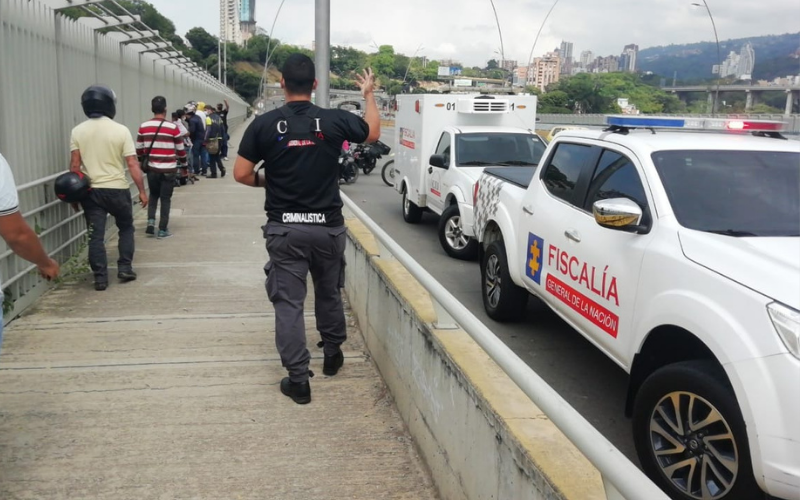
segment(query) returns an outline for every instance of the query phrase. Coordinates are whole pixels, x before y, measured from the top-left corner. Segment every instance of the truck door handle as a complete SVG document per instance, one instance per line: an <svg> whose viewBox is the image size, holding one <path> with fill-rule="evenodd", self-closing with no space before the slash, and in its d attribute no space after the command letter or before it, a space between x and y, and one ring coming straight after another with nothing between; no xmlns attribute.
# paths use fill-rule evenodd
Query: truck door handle
<svg viewBox="0 0 800 500"><path fill-rule="evenodd" d="M431 167L428 168L428 173L431 174L432 174L433 170L433 168Z"/></svg>
<svg viewBox="0 0 800 500"><path fill-rule="evenodd" d="M522 210L526 213L530 215L533 215L533 210L531 206L529 205L523 205L522 208Z"/></svg>
<svg viewBox="0 0 800 500"><path fill-rule="evenodd" d="M566 230L564 234L567 238L572 240L576 242L580 242L581 240L580 234L576 231L576 230L572 229L570 230Z"/></svg>

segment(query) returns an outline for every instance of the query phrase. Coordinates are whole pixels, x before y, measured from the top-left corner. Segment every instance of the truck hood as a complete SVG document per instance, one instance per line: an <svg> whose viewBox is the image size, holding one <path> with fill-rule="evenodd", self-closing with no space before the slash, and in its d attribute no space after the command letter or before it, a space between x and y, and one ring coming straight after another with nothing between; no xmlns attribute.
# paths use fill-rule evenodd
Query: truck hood
<svg viewBox="0 0 800 500"><path fill-rule="evenodd" d="M473 184L478 181L479 178L485 169L485 168L489 168L492 166L466 166L464 167L459 167L459 169L469 180Z"/></svg>
<svg viewBox="0 0 800 500"><path fill-rule="evenodd" d="M770 298L794 308L800 308L800 237L734 237L691 230L685 230L678 233L684 255L690 260L719 274Z"/></svg>

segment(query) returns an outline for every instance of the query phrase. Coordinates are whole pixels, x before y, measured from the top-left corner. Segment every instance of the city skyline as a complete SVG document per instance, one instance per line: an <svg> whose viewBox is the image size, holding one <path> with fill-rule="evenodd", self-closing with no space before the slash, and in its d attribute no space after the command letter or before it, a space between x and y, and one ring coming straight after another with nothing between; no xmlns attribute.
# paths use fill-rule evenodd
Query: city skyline
<svg viewBox="0 0 800 500"><path fill-rule="evenodd" d="M467 66L482 66L500 50L500 43L490 4L484 0L462 0L457 5L450 1L431 3L426 0L408 0L399 8L392 11L391 22L369 0L340 0L331 11L331 44L351 47L368 52L374 52L373 44L394 46L397 52L411 55L421 43L426 49L420 53L430 60L458 58ZM559 46L563 39L574 43L573 57L588 48L600 54L620 54L620 48L634 40L642 48L663 45L713 41L714 37L706 10L692 6L692 1L652 0L645 3L635 0L614 0L614 9L592 0L569 0L558 4L544 26L533 55L539 57ZM728 0L723 4L709 1L717 24L720 40L796 32L797 0L775 0L753 9L748 0ZM528 0L522 3L517 0L497 0L496 5L505 43L504 58L527 64L535 36L554 0ZM203 27L216 36L220 26L215 21L219 11L219 0L150 0L152 4L173 21L182 35L195 26ZM310 48L314 35L314 2L305 0L298 2L285 2L273 35L284 43ZM255 17L259 26L268 28L272 25L279 3L258 0ZM413 26L413 34L409 35L409 26Z"/></svg>

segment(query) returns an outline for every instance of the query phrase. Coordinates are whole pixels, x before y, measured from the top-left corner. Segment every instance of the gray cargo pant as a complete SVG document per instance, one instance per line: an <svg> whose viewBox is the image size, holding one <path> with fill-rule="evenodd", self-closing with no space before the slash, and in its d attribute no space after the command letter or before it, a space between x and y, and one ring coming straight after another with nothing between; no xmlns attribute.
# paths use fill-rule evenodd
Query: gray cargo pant
<svg viewBox="0 0 800 500"><path fill-rule="evenodd" d="M344 275L345 265L344 254L346 239L344 226L336 227L268 222L263 228L270 260L265 266L267 295L274 307L275 315L276 347L293 383L308 381L310 354L306 346L306 336L304 318L304 303L307 293L307 276L310 272L314 287L316 325L324 344L324 353L330 356L339 352L340 346L346 339L346 325L340 289L344 286Z"/></svg>

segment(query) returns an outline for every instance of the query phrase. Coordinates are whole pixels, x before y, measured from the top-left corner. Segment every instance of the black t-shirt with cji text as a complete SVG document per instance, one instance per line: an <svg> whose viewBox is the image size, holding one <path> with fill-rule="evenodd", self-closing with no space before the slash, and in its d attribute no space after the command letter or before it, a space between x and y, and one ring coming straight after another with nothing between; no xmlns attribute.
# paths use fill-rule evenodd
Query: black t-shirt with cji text
<svg viewBox="0 0 800 500"><path fill-rule="evenodd" d="M307 101L287 103L284 110L273 110L256 118L245 132L238 153L242 158L257 164L264 160L266 184L266 196L265 209L270 221L291 224L314 224L334 227L343 225L342 206L338 182L340 168L338 160L343 142L364 143L369 133L369 127L363 119L348 111L319 108Z"/></svg>

